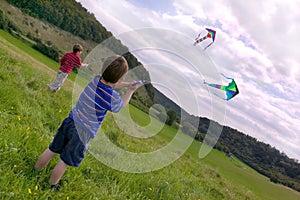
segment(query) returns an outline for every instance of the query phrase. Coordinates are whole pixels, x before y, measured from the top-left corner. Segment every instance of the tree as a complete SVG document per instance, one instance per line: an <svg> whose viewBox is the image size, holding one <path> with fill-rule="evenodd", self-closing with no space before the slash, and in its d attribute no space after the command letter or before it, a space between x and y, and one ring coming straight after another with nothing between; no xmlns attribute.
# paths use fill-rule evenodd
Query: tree
<svg viewBox="0 0 300 200"><path fill-rule="evenodd" d="M4 15L4 13L0 8L0 28L5 29L7 28L7 22Z"/></svg>
<svg viewBox="0 0 300 200"><path fill-rule="evenodd" d="M176 111L172 110L168 110L167 112L168 118L166 122L166 124L171 125L172 125L175 120L176 120L177 116L177 115Z"/></svg>
<svg viewBox="0 0 300 200"><path fill-rule="evenodd" d="M182 125L181 130L186 134L191 136L195 136L196 138L197 133L197 129L191 124L188 122L183 122Z"/></svg>

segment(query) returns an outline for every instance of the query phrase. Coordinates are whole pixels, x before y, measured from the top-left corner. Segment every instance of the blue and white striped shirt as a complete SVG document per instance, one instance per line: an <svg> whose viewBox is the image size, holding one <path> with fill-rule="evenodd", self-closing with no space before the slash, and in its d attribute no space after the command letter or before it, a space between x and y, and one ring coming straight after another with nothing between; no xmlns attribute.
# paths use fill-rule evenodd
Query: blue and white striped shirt
<svg viewBox="0 0 300 200"><path fill-rule="evenodd" d="M115 112L119 112L122 107L123 107L123 103L122 99L118 93L110 86L104 84L99 81L101 77L97 76L86 86L83 92L82 92L76 105L70 112L69 117L73 119L75 123L79 124L85 128L95 136L97 133L107 112L108 111Z"/></svg>

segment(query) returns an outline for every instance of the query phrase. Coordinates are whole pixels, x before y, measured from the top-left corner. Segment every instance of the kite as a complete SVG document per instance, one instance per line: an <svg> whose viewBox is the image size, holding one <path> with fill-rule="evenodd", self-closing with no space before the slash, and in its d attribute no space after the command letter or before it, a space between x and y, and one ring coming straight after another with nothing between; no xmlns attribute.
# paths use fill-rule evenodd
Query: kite
<svg viewBox="0 0 300 200"><path fill-rule="evenodd" d="M204 49L205 50L214 43L216 34L216 31L208 28L206 28L207 32L208 32L206 36L202 37L200 37L202 32L203 32L203 31L200 33L199 34L197 37L198 38L195 38L194 46L195 46L199 43L207 39L207 38L211 38L212 40L212 42L207 45Z"/></svg>
<svg viewBox="0 0 300 200"><path fill-rule="evenodd" d="M231 80L231 81L227 86L218 84L210 84L205 81L204 80L204 84L209 85L207 86L213 87L218 89L223 90L226 92L226 98L221 97L223 99L228 101L229 100L236 96L239 92L239 91L235 82L233 78L226 77L224 74L220 74L222 75L226 78ZM220 96L216 94L215 95L220 97Z"/></svg>

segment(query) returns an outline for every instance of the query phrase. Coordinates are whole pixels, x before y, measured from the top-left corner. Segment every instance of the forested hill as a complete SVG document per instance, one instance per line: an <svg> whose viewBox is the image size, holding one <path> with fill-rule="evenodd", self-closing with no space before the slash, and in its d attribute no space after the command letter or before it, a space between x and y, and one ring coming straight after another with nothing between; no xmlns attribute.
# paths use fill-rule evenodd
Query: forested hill
<svg viewBox="0 0 300 200"><path fill-rule="evenodd" d="M237 157L259 172L269 177L274 182L278 182L297 190L300 191L300 165L296 160L288 158L285 154L267 144L258 141L254 138L229 127L224 127L221 136L215 148ZM21 9L25 13L33 17L49 23L84 40L90 40L97 44L112 36L96 19L93 14L89 13L82 5L74 0L57 1L53 0L5 0L9 3ZM1 15L1 7L0 12L0 27L14 30L11 33L20 32L31 39L38 43L35 47L47 55L57 60L59 52L63 51L55 46L60 46L50 41L42 41L42 37L22 32L17 24L13 24L7 19ZM142 96L135 96L135 100L146 113L148 108L155 103L164 105L167 109L176 111L179 116L182 111L176 104L152 87L147 85L147 93ZM180 122L185 133L193 135L197 130L198 132L196 139L201 141L205 135L208 127L211 122L208 118L200 118L200 122L198 127L193 127L190 122L195 120L199 122L199 117L191 116ZM129 52L125 56L131 66L138 66L142 64ZM118 48L127 48L121 44L121 41L115 40L115 44L112 44L112 49L115 45ZM29 23L31 26L31 22L24 21L21 23ZM23 34L21 38L25 38Z"/></svg>
<svg viewBox="0 0 300 200"><path fill-rule="evenodd" d="M105 29L96 19L93 14L90 13L79 3L74 0L55 1L53 0L5 0L9 3L19 8L24 12L32 16L46 21L62 29L82 38L86 40L91 40L99 43L113 35Z"/></svg>

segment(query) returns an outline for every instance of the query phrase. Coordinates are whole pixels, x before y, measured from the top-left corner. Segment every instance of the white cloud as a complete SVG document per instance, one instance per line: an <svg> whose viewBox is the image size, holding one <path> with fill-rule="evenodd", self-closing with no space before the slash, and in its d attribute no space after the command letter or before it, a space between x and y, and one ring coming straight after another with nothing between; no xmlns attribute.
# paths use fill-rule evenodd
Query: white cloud
<svg viewBox="0 0 300 200"><path fill-rule="evenodd" d="M300 18L300 14L297 8L300 8L300 1L276 1L270 0L268 1L253 1L245 3L238 1L236 1L231 5L233 12L237 17L241 26L249 33L256 44L272 61L277 73L286 76L290 76L292 72L296 67L299 71L300 55L296 50L300 44L297 33L300 31L300 26L297 24ZM289 63L295 63L291 67Z"/></svg>

